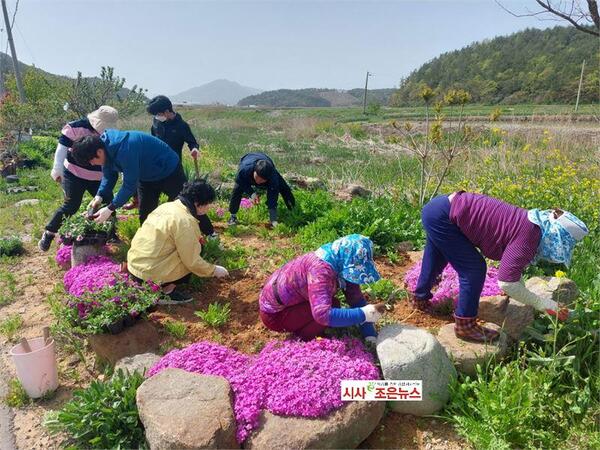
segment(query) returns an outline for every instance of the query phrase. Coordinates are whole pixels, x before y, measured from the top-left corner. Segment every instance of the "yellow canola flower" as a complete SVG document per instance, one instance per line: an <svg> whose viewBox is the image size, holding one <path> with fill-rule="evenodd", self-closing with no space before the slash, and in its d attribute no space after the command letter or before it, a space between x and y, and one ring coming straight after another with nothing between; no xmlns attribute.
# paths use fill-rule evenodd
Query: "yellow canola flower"
<svg viewBox="0 0 600 450"><path fill-rule="evenodd" d="M555 273L555 277L560 278L564 278L566 277L566 273L564 271L558 270Z"/></svg>

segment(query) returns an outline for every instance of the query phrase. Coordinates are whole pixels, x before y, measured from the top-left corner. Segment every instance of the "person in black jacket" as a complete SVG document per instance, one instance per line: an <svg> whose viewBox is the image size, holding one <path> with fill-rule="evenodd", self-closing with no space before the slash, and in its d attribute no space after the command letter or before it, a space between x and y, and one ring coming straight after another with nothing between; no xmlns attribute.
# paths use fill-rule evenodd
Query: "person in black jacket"
<svg viewBox="0 0 600 450"><path fill-rule="evenodd" d="M151 128L151 134L168 144L177 154L180 160L180 167L182 164L182 152L184 144L187 143L192 158L196 160L199 155L199 145L192 132L188 123L184 121L180 114L173 111L172 103L169 98L163 95L159 95L150 100L147 106L147 112L153 116L153 122ZM206 235L210 237L216 237L214 228L209 218L204 214L199 217L201 231Z"/></svg>
<svg viewBox="0 0 600 450"><path fill-rule="evenodd" d="M237 225L237 213L239 209L243 194L249 194L253 200L258 200L254 187L266 188L267 192L267 205L269 212L269 216L270 226L277 226L277 200L280 193L288 209L292 209L295 205L295 200L292 192L289 186L277 170L272 160L266 154L257 152L258 153L248 153L241 158L230 202L229 209L231 216L228 222L229 225Z"/></svg>

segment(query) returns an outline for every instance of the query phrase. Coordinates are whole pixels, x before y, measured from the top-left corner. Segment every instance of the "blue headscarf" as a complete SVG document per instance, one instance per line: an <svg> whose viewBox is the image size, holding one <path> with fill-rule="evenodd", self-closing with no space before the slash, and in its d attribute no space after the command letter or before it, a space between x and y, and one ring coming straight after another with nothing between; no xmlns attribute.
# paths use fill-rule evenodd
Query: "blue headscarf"
<svg viewBox="0 0 600 450"><path fill-rule="evenodd" d="M538 250L536 256L536 260L541 259L555 263L563 263L569 267L573 251L576 244L579 241L589 232L585 224L573 214L568 212L564 211L560 217L554 218L554 210L545 210L533 209L528 211L528 217L529 221L539 226L542 233Z"/></svg>
<svg viewBox="0 0 600 450"><path fill-rule="evenodd" d="M340 278L349 282L357 284L364 284L376 282L381 278L375 267L373 260L373 242L368 238L358 234L353 234L341 238L333 242L322 246L316 251L316 255L321 259L331 265Z"/></svg>

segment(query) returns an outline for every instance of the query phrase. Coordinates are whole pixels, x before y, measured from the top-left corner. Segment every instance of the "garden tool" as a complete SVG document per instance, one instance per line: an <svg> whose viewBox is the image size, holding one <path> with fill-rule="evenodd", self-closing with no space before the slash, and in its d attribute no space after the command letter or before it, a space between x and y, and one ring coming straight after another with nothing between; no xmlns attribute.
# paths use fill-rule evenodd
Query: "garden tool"
<svg viewBox="0 0 600 450"><path fill-rule="evenodd" d="M197 158L195 158L193 159L194 163L195 175L196 179L198 179L200 178L199 167Z"/></svg>

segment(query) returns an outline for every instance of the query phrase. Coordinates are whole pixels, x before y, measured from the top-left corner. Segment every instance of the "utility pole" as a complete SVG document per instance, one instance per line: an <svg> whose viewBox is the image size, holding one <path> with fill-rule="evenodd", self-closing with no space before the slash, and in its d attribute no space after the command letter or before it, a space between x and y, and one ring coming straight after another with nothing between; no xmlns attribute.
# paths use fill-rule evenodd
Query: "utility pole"
<svg viewBox="0 0 600 450"><path fill-rule="evenodd" d="M367 93L368 81L369 77L373 75L371 74L367 71L366 76L365 86L364 90L363 105L363 114L366 114L367 97Z"/></svg>
<svg viewBox="0 0 600 450"><path fill-rule="evenodd" d="M580 97L582 86L585 63L585 60L583 60L581 71L579 84L576 102L575 108L575 112L577 112L580 99Z"/></svg>
<svg viewBox="0 0 600 450"><path fill-rule="evenodd" d="M26 99L19 69L19 63L17 57L13 39L12 34L12 30L7 11L6 0L1 0L3 13L7 35L11 51L12 58L17 87L21 103L25 103Z"/></svg>

